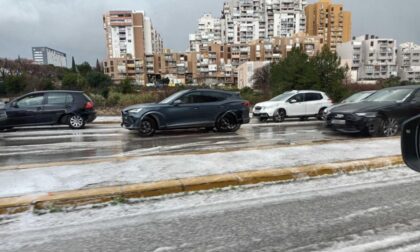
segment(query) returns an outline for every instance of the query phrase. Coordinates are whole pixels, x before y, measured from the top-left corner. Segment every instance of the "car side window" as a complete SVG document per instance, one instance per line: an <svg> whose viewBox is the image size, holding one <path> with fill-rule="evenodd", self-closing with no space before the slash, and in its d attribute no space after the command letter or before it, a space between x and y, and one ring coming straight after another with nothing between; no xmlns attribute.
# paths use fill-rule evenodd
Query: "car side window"
<svg viewBox="0 0 420 252"><path fill-rule="evenodd" d="M45 94L34 94L27 96L17 101L16 105L20 108L24 108L38 106L43 105L44 95Z"/></svg>
<svg viewBox="0 0 420 252"><path fill-rule="evenodd" d="M50 105L68 105L73 103L73 97L71 94L61 93L49 93L47 97L47 104Z"/></svg>
<svg viewBox="0 0 420 252"><path fill-rule="evenodd" d="M198 103L195 101L199 100L200 93L198 92L191 92L193 93L189 93L181 97L180 100L181 100L183 104L187 104Z"/></svg>
<svg viewBox="0 0 420 252"><path fill-rule="evenodd" d="M295 95L289 99L289 101L294 100L296 100L297 103L303 102L304 100L304 95L302 94L297 94Z"/></svg>
<svg viewBox="0 0 420 252"><path fill-rule="evenodd" d="M322 95L318 93L306 93L305 96L305 101L315 101L322 100Z"/></svg>
<svg viewBox="0 0 420 252"><path fill-rule="evenodd" d="M412 101L415 101L416 103L420 103L420 90L417 90L416 93L415 92L413 99L412 97Z"/></svg>
<svg viewBox="0 0 420 252"><path fill-rule="evenodd" d="M208 103L221 101L226 99L228 97L221 94L216 93L198 92L193 92L183 96L181 99L182 103L186 104L201 103Z"/></svg>

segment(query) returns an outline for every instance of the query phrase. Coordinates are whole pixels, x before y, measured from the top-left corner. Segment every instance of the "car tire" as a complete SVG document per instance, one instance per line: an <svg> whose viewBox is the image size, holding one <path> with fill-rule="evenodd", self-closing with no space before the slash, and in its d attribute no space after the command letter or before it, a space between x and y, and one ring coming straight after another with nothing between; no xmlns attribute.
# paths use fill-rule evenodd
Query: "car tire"
<svg viewBox="0 0 420 252"><path fill-rule="evenodd" d="M68 118L67 123L71 129L82 129L84 128L86 123L85 119L81 116L76 114L75 114L68 116Z"/></svg>
<svg viewBox="0 0 420 252"><path fill-rule="evenodd" d="M276 122L283 122L285 120L286 116L286 111L284 109L280 109L275 112L274 111L273 117L273 121Z"/></svg>
<svg viewBox="0 0 420 252"><path fill-rule="evenodd" d="M373 135L373 136L380 137L391 137L395 136L399 133L400 127L398 120L395 118L390 117L388 118L382 117L384 118L380 118L379 121L378 126Z"/></svg>
<svg viewBox="0 0 420 252"><path fill-rule="evenodd" d="M239 123L238 122L234 115L230 114L227 114L220 118L216 124L216 127L217 131L222 132L235 132L240 129L241 124Z"/></svg>
<svg viewBox="0 0 420 252"><path fill-rule="evenodd" d="M321 121L325 120L325 117L324 112L326 108L321 108L319 111L317 116L316 117L317 119Z"/></svg>
<svg viewBox="0 0 420 252"><path fill-rule="evenodd" d="M152 118L144 118L140 123L138 131L140 136L143 137L150 137L154 135L156 131L157 126L155 122Z"/></svg>

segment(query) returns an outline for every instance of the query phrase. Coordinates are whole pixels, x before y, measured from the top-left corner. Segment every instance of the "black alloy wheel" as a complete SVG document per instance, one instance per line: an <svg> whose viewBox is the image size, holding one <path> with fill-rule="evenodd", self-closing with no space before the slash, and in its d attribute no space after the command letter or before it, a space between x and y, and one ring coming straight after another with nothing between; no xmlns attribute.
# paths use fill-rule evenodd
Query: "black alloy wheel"
<svg viewBox="0 0 420 252"><path fill-rule="evenodd" d="M242 125L238 123L236 118L231 114L226 114L228 115L225 115L220 119L219 120L216 127L219 132L233 132L237 131L240 127Z"/></svg>
<svg viewBox="0 0 420 252"><path fill-rule="evenodd" d="M149 118L144 118L140 123L139 132L140 136L144 137L148 137L153 136L156 131L156 125L153 119Z"/></svg>

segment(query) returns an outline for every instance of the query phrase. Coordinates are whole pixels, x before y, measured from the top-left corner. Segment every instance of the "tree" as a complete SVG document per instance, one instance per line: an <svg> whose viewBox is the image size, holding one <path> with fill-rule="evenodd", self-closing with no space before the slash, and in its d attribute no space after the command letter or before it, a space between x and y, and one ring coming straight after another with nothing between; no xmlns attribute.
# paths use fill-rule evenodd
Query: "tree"
<svg viewBox="0 0 420 252"><path fill-rule="evenodd" d="M103 73L94 71L87 73L85 78L90 88L97 90L101 90L105 88L109 88L109 87L112 83L112 82L111 78L107 75Z"/></svg>
<svg viewBox="0 0 420 252"><path fill-rule="evenodd" d="M327 45L323 47L321 52L311 59L311 64L312 64L318 79L314 88L325 92L331 96L335 100L340 100L349 93L346 88L343 84L343 80L345 79L348 68L340 66L340 59L335 52L332 52Z"/></svg>
<svg viewBox="0 0 420 252"><path fill-rule="evenodd" d="M77 72L77 69L76 64L73 56L72 58L72 69L71 67L72 71L73 72Z"/></svg>
<svg viewBox="0 0 420 252"><path fill-rule="evenodd" d="M86 81L83 77L76 73L69 72L64 75L62 82L62 87L63 89L74 90L84 90L85 87L86 89Z"/></svg>
<svg viewBox="0 0 420 252"><path fill-rule="evenodd" d="M264 66L256 69L253 74L252 79L254 82L254 88L262 92L264 98L268 99L272 96L271 91L270 85L271 71L271 64L268 64Z"/></svg>
<svg viewBox="0 0 420 252"><path fill-rule="evenodd" d="M95 71L99 72L103 72L102 66L99 61L99 59L97 59L96 64Z"/></svg>
<svg viewBox="0 0 420 252"><path fill-rule="evenodd" d="M132 81L129 79L127 78L123 80L120 85L120 89L123 94L133 93L131 92L133 92Z"/></svg>
<svg viewBox="0 0 420 252"><path fill-rule="evenodd" d="M276 64L273 64L271 68L271 76L270 81L271 85L271 89L274 94L278 94L288 90L294 90L309 89L316 85L318 80L316 75L315 70L312 64L310 64L308 56L299 48L294 48L288 53L287 57Z"/></svg>
<svg viewBox="0 0 420 252"><path fill-rule="evenodd" d="M89 72L92 72L92 68L88 62L83 62L83 63L77 66L78 71L82 76L86 76Z"/></svg>
<svg viewBox="0 0 420 252"><path fill-rule="evenodd" d="M5 79L4 83L5 89L8 94L17 94L22 93L25 89L26 85L25 84L25 77L22 75L18 75L16 76L7 76Z"/></svg>

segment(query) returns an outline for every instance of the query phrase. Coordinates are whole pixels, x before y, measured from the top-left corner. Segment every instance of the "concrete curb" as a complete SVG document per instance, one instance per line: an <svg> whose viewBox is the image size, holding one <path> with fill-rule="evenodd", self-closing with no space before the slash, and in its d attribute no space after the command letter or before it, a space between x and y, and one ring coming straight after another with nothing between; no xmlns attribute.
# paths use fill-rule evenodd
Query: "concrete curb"
<svg viewBox="0 0 420 252"><path fill-rule="evenodd" d="M119 198L142 198L158 196L169 194L207 190L234 186L247 185L270 182L289 182L299 179L326 176L327 175L342 174L360 171L367 171L404 164L401 156L391 156L364 160L297 167L244 172L181 179L177 179L146 183L80 190L73 191L57 192L39 195L31 195L16 197L4 198L0 198L0 214L13 214L31 210L49 209L67 207L76 207L91 204L95 204L109 202Z"/></svg>

